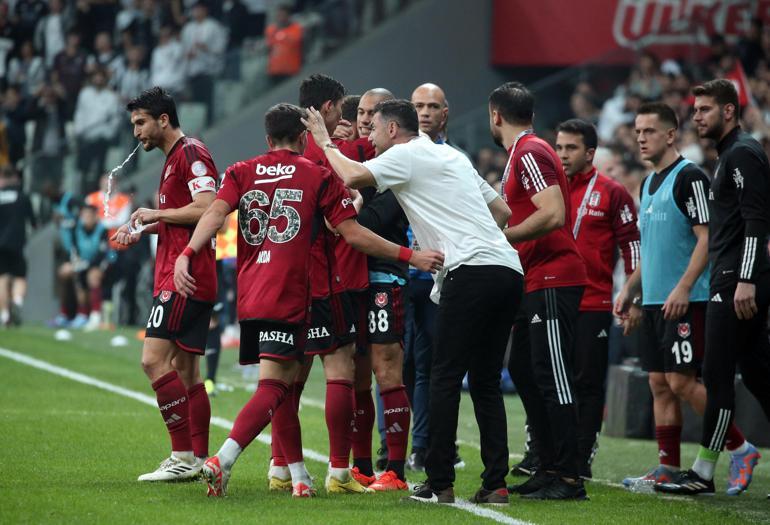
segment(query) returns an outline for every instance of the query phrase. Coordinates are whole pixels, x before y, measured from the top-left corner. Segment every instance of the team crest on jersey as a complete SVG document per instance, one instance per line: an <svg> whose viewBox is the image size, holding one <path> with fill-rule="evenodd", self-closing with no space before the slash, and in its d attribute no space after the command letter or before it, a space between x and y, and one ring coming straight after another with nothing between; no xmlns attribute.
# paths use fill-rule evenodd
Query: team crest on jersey
<svg viewBox="0 0 770 525"><path fill-rule="evenodd" d="M162 303L166 303L172 296L172 292L170 291L165 290L160 293L160 294L159 298Z"/></svg>
<svg viewBox="0 0 770 525"><path fill-rule="evenodd" d="M594 207L595 207L599 206L601 195L599 191L593 191L590 196L589 199L589 206Z"/></svg>
<svg viewBox="0 0 770 525"><path fill-rule="evenodd" d="M521 183L525 190L529 190L530 184L529 178L526 176L524 171L522 171L521 176Z"/></svg>
<svg viewBox="0 0 770 525"><path fill-rule="evenodd" d="M733 179L737 189L742 189L744 185L744 179L739 168L735 167L733 174Z"/></svg>
<svg viewBox="0 0 770 525"><path fill-rule="evenodd" d="M192 163L191 169L192 173L197 177L203 176L207 174L207 169L205 165L202 161L198 160Z"/></svg>
<svg viewBox="0 0 770 525"><path fill-rule="evenodd" d="M691 330L690 323L679 323L678 326L677 330L679 337L684 339L689 337L691 333Z"/></svg>
<svg viewBox="0 0 770 525"><path fill-rule="evenodd" d="M378 292L375 296L374 303L380 308L381 308L385 307L388 303L388 298L387 293L383 292Z"/></svg>
<svg viewBox="0 0 770 525"><path fill-rule="evenodd" d="M697 217L697 208L694 202L692 197L691 197L687 200L686 204L686 208L689 216L694 219Z"/></svg>
<svg viewBox="0 0 770 525"><path fill-rule="evenodd" d="M624 225L633 221L633 214L627 204L625 204L620 212L621 220Z"/></svg>

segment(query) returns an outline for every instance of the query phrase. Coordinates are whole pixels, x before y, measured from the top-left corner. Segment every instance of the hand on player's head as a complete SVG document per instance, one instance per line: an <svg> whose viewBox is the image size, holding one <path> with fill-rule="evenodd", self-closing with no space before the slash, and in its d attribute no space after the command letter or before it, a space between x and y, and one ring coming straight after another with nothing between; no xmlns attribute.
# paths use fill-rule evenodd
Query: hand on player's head
<svg viewBox="0 0 770 525"><path fill-rule="evenodd" d="M330 140L323 116L321 115L319 111L312 107L307 109L307 117L302 119L301 120L313 137L316 143L321 146Z"/></svg>

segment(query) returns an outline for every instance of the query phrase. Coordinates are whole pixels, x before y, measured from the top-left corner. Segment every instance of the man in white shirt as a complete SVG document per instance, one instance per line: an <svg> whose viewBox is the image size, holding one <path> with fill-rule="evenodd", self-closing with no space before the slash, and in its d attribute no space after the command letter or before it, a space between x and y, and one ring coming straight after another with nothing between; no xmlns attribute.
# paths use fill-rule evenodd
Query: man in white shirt
<svg viewBox="0 0 770 525"><path fill-rule="evenodd" d="M478 175L467 158L449 146L433 143L429 138L419 136L418 117L413 105L407 100L388 100L376 105L370 138L379 156L362 164L344 157L329 138L322 116L312 107L305 122L337 174L352 188L375 186L381 191L391 189L408 218L421 248L442 251L445 255L444 269L437 275L432 297L439 305L430 389L430 425L426 469L428 480L410 496L411 500L434 503L453 503L455 443L462 378L467 372L483 446L481 454L485 466L482 487L471 500L478 503L508 503L504 478L507 473L508 459L505 411L499 381L506 345L522 293L522 270L517 253L505 239L500 228L511 212L494 191Z"/></svg>
<svg viewBox="0 0 770 525"><path fill-rule="evenodd" d="M184 62L184 49L172 27L167 24L160 29L158 45L152 50L150 69L150 84L154 86L160 86L174 95L179 95L184 90L186 77L185 70L178 65Z"/></svg>

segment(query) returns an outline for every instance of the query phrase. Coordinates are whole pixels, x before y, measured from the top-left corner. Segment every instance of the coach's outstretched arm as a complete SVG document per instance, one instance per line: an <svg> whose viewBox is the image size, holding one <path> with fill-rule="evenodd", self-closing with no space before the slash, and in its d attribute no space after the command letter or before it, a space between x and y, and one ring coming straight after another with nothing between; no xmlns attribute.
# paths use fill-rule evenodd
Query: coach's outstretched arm
<svg viewBox="0 0 770 525"><path fill-rule="evenodd" d="M195 280L189 272L190 257L194 255L205 246L222 226L232 209L228 203L220 199L215 199L202 215L186 248L176 260L173 280L178 292L184 297L192 294L196 291Z"/></svg>
<svg viewBox="0 0 770 525"><path fill-rule="evenodd" d="M372 173L362 164L344 156L330 138L322 116L316 109L311 107L307 111L307 118L301 120L311 133L317 145L322 148L334 171L340 176L347 187L355 189L377 185Z"/></svg>
<svg viewBox="0 0 770 525"><path fill-rule="evenodd" d="M419 270L434 273L442 269L444 261L444 254L433 250L422 250L416 251L396 244L386 240L368 229L362 226L355 219L347 219L336 225L336 231L344 237L345 241L359 251L376 258L407 262Z"/></svg>

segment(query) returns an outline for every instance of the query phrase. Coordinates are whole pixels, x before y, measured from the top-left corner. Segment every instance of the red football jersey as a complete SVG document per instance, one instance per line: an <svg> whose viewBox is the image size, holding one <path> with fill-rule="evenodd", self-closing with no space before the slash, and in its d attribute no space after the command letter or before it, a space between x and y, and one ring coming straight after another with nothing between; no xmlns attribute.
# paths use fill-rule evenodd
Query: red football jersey
<svg viewBox="0 0 770 525"><path fill-rule="evenodd" d="M172 209L181 208L192 203L194 195L204 192L215 192L218 173L209 151L201 141L190 137L183 137L177 141L169 152L163 170L159 190L159 209ZM196 225L185 225L171 224L161 221L158 227L154 290L154 297L164 290L177 291L173 282L174 266L177 258L188 244ZM190 273L196 280L197 290L191 297L202 301L212 302L216 300L217 285L214 240L211 244L206 246L197 254L191 258Z"/></svg>
<svg viewBox="0 0 770 525"><path fill-rule="evenodd" d="M346 290L365 290L368 286L368 275L366 255L354 249L341 237L331 236L338 271L339 281L333 288L334 293ZM373 158L375 154L373 145L365 136L352 142L335 139L341 153L347 157L360 162ZM305 157L331 171L331 167L322 149L313 141L312 136L308 135L308 145L304 153ZM324 285L318 283L322 290Z"/></svg>
<svg viewBox="0 0 770 525"><path fill-rule="evenodd" d="M637 226L637 217L633 198L622 185L607 176L599 174L594 167L589 172L576 174L570 182L571 217L574 231L578 212L585 199L585 210L579 223L576 241L578 249L585 262L588 280L580 306L580 311L612 311L613 274L617 252L619 247L623 258L626 274L629 275L637 267L640 256L640 236ZM589 192L589 185L595 174L596 178Z"/></svg>
<svg viewBox="0 0 770 525"><path fill-rule="evenodd" d="M326 169L289 150L276 150L243 162L239 162L228 168L217 197L238 211L239 234L237 255L238 295L238 316L240 320L255 319L299 323L306 321L311 305L311 247L320 233L327 230L324 218L334 227L346 219L355 219L356 213L352 201L339 178Z"/></svg>
<svg viewBox="0 0 770 525"><path fill-rule="evenodd" d="M565 225L538 239L516 243L514 247L518 250L525 277L525 291L530 292L545 288L580 286L587 284L585 265L577 249L572 233L572 216L569 198L569 187L561 163L554 150L543 140L533 134L527 134L520 138L516 144L509 151L509 160L504 174L501 195L512 211L508 226L518 225L537 210L530 198L550 186L556 185L560 187L564 200L566 215Z"/></svg>

